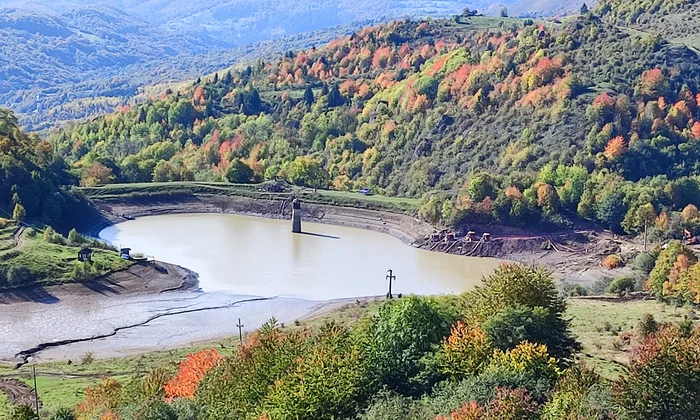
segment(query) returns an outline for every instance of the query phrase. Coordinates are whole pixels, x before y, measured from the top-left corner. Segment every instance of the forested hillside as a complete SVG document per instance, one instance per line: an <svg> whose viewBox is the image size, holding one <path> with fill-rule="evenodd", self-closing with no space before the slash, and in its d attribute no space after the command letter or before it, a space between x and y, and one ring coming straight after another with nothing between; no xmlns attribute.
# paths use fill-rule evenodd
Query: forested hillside
<svg viewBox="0 0 700 420"><path fill-rule="evenodd" d="M539 221L559 223L578 217L597 221L613 229L635 232L658 218L658 230L678 229L670 211L699 203L698 168L700 60L693 50L653 34L633 31L606 22L618 3L605 3L598 10L556 24L509 19L466 17L434 21L401 21L365 29L316 49L288 53L282 58L215 75L181 91L90 122L78 124L54 137L57 148L73 165L83 184L179 180L224 180L242 182L283 177L296 184L341 189L371 188L381 194L423 197L422 215L429 220L454 224L464 219L524 225Z"/></svg>
<svg viewBox="0 0 700 420"><path fill-rule="evenodd" d="M15 117L6 110L0 110L0 218L20 220L27 218L61 225L71 216L71 212L79 203L75 197L65 191L64 187L74 185L76 181L68 172L68 168L61 157L57 155L49 142L41 139L34 135L27 135L22 132Z"/></svg>

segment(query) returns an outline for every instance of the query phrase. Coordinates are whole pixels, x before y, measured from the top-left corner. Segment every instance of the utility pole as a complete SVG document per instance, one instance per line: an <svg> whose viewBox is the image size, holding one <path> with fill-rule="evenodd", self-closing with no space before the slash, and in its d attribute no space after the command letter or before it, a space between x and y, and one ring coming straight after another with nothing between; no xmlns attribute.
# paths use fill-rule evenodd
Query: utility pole
<svg viewBox="0 0 700 420"><path fill-rule="evenodd" d="M388 289L387 298L389 299L393 299L392 290L392 281L395 281L396 277L396 276L393 275L393 270L389 269L386 278L388 281Z"/></svg>
<svg viewBox="0 0 700 420"><path fill-rule="evenodd" d="M646 253L647 249L647 225L648 223L646 219L645 218L644 225L644 250Z"/></svg>
<svg viewBox="0 0 700 420"><path fill-rule="evenodd" d="M38 418L40 413L39 410L39 403L37 386L36 373L36 366L34 363L32 366L33 381L34 387L34 391L35 407L37 416Z"/></svg>
<svg viewBox="0 0 700 420"><path fill-rule="evenodd" d="M245 326L241 323L241 319L239 317L238 319L238 323L236 326L238 327L239 331L239 341L240 341L239 345L241 346L243 345L242 336L242 328Z"/></svg>

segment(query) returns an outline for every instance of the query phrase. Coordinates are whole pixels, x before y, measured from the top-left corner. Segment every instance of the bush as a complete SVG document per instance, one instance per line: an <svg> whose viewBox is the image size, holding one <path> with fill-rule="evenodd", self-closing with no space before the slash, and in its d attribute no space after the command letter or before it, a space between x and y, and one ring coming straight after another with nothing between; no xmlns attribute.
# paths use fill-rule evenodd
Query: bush
<svg viewBox="0 0 700 420"><path fill-rule="evenodd" d="M53 416L49 419L54 420L75 420L76 418L72 411L68 409L64 408L61 408L53 414Z"/></svg>
<svg viewBox="0 0 700 420"><path fill-rule="evenodd" d="M541 420L584 419L611 420L619 417L612 400L612 393L610 389L598 374L582 365L575 365L566 371L557 383L554 391L542 409Z"/></svg>
<svg viewBox="0 0 700 420"><path fill-rule="evenodd" d="M572 297L583 296L587 296L588 294L588 289L587 289L579 284L575 284L570 290L568 294L568 296Z"/></svg>
<svg viewBox="0 0 700 420"><path fill-rule="evenodd" d="M617 255L609 255L607 256L606 256L602 263L603 267L610 270L618 268L624 266L623 260Z"/></svg>
<svg viewBox="0 0 700 420"><path fill-rule="evenodd" d="M39 418L36 414L33 409L26 405L22 404L15 407L12 413L10 418L13 420L39 420Z"/></svg>
<svg viewBox="0 0 700 420"><path fill-rule="evenodd" d="M627 293L635 291L637 283L636 279L630 276L622 276L614 279L610 284L607 289L607 293L620 295L621 296Z"/></svg>
<svg viewBox="0 0 700 420"><path fill-rule="evenodd" d="M434 417L427 413L423 406L409 397L405 397L391 392L381 391L375 398L366 410L359 416L359 420L419 420Z"/></svg>
<svg viewBox="0 0 700 420"><path fill-rule="evenodd" d="M8 285L14 287L18 287L27 285L33 282L35 278L34 274L32 273L30 269L23 265L16 265L9 268L7 273L7 277Z"/></svg>
<svg viewBox="0 0 700 420"><path fill-rule="evenodd" d="M649 274L653 270L656 259L656 257L653 253L647 252L642 252L635 257L634 262L634 268L639 271L645 274Z"/></svg>
<svg viewBox="0 0 700 420"><path fill-rule="evenodd" d="M81 364L83 365L87 365L92 364L95 360L94 353L92 352L87 352L82 356L81 360Z"/></svg>
<svg viewBox="0 0 700 420"><path fill-rule="evenodd" d="M659 324L658 323L651 314L644 314L640 319L639 323L637 325L637 330L638 334L641 338L645 338L651 334L657 332L659 328Z"/></svg>

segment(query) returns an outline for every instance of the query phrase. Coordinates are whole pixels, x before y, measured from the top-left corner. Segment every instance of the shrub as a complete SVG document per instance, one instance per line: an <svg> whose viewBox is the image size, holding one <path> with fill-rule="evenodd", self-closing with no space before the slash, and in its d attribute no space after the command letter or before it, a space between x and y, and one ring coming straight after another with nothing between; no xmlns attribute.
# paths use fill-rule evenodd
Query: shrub
<svg viewBox="0 0 700 420"><path fill-rule="evenodd" d="M15 287L23 286L27 285L31 283L35 280L35 276L30 270L30 269L23 265L15 265L10 267L7 273L7 277L8 285Z"/></svg>
<svg viewBox="0 0 700 420"><path fill-rule="evenodd" d="M87 365L92 364L95 360L94 353L92 352L87 352L82 356L81 360L81 364L83 365Z"/></svg>
<svg viewBox="0 0 700 420"><path fill-rule="evenodd" d="M423 406L411 398L402 396L391 392L381 391L373 400L369 406L359 417L360 420L419 420L434 417L427 413Z"/></svg>
<svg viewBox="0 0 700 420"><path fill-rule="evenodd" d="M636 279L630 276L623 276L615 278L608 287L607 292L611 294L623 295L626 293L635 291L636 286L637 282Z"/></svg>
<svg viewBox="0 0 700 420"><path fill-rule="evenodd" d="M653 270L656 259L656 257L653 253L647 252L642 252L635 257L634 262L634 268L639 271L645 274L649 274Z"/></svg>
<svg viewBox="0 0 700 420"><path fill-rule="evenodd" d="M13 410L10 418L14 420L39 420L39 418L32 408L26 405L23 404L16 406Z"/></svg>
<svg viewBox="0 0 700 420"><path fill-rule="evenodd" d="M619 418L617 410L612 401L612 392L597 373L581 364L570 367L559 380L554 391L542 409L541 420L587 419L608 420Z"/></svg>
<svg viewBox="0 0 700 420"><path fill-rule="evenodd" d="M509 419L516 420L535 419L539 417L539 407L526 390L522 389L517 389L499 388L496 392L495 398L487 408L486 414L483 420L496 420Z"/></svg>
<svg viewBox="0 0 700 420"><path fill-rule="evenodd" d="M604 277L595 281L591 288L591 294L596 295L601 295L606 293L609 286L612 283L613 279L612 277Z"/></svg>
<svg viewBox="0 0 700 420"><path fill-rule="evenodd" d="M568 294L571 297L583 296L587 296L588 294L588 289L587 289L579 284L575 284L570 290Z"/></svg>
<svg viewBox="0 0 700 420"><path fill-rule="evenodd" d="M644 314L640 319L637 325L637 332L640 338L645 338L651 334L657 332L659 328L659 324L658 323L651 314Z"/></svg>
<svg viewBox="0 0 700 420"><path fill-rule="evenodd" d="M76 418L72 411L68 409L64 408L60 408L62 409L57 410L50 419L53 420L75 420Z"/></svg>
<svg viewBox="0 0 700 420"><path fill-rule="evenodd" d="M609 255L607 256L606 256L602 263L603 267L610 270L622 267L624 264L622 259L617 255Z"/></svg>

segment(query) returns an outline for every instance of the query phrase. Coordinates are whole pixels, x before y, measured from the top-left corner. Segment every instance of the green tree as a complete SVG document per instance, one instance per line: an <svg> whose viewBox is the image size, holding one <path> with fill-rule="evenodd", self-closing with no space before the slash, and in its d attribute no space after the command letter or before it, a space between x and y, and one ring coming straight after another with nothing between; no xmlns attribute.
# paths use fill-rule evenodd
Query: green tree
<svg viewBox="0 0 700 420"><path fill-rule="evenodd" d="M473 201L478 203L482 201L487 197L496 198L496 182L490 174L481 173L483 174L478 174L471 178L468 184L467 191L468 197Z"/></svg>
<svg viewBox="0 0 700 420"><path fill-rule="evenodd" d="M691 264L697 261L697 258L693 252L680 241L672 241L667 244L666 248L660 252L653 269L649 274L649 278L647 282L647 286L652 294L659 299L664 299L664 284L668 279L679 256L683 255Z"/></svg>
<svg viewBox="0 0 700 420"><path fill-rule="evenodd" d="M376 377L377 383L403 395L419 395L428 389L431 383L426 383L418 376L426 369L424 356L433 353L433 348L448 334L451 320L446 318L435 305L425 298L410 296L398 300L388 301L381 306L378 314L370 325L365 327L360 334L364 349L370 361L371 371Z"/></svg>
<svg viewBox="0 0 700 420"><path fill-rule="evenodd" d="M542 307L527 307L517 306L507 308L489 318L483 323L482 327L493 346L504 351L514 348L523 341L546 345L550 355L559 359L569 358L574 350L579 347L572 337L567 324L563 317L551 313Z"/></svg>
<svg viewBox="0 0 700 420"><path fill-rule="evenodd" d="M612 231L619 231L621 222L623 221L626 210L624 202L624 194L620 191L616 190L616 191L607 193L602 196L596 207L596 215L597 219Z"/></svg>
<svg viewBox="0 0 700 420"><path fill-rule="evenodd" d="M434 224L438 223L441 218L441 209L439 199L433 194L425 195L421 200L419 210L419 214L422 218L430 223Z"/></svg>
<svg viewBox="0 0 700 420"><path fill-rule="evenodd" d="M340 93L339 88L337 84L333 84L333 85L328 94L328 106L332 108L341 106L345 104L345 97Z"/></svg>
<svg viewBox="0 0 700 420"><path fill-rule="evenodd" d="M24 207L21 203L17 203L14 207L13 212L13 219L17 221L22 221L25 219L26 215L26 211Z"/></svg>
<svg viewBox="0 0 700 420"><path fill-rule="evenodd" d="M264 412L268 413L270 418L292 419L296 418L323 419L346 418L354 413L366 394L368 377L367 366L356 343L344 328L333 325L326 325L318 336L314 337L307 350L295 361L286 374L274 383L262 404Z"/></svg>
<svg viewBox="0 0 700 420"><path fill-rule="evenodd" d="M299 185L316 188L326 186L327 180L327 174L321 165L313 158L309 156L305 156L301 157L297 157L294 161L286 163L281 170L281 174L290 182L296 185Z"/></svg>
<svg viewBox="0 0 700 420"><path fill-rule="evenodd" d="M70 243L74 245L77 245L82 243L85 242L85 238L81 235L79 234L75 228L74 228L69 231L68 238L67 238Z"/></svg>
<svg viewBox="0 0 700 420"><path fill-rule="evenodd" d="M304 93L304 100L307 105L307 107L311 107L315 101L315 99L313 91L311 87L312 86L307 86Z"/></svg>
<svg viewBox="0 0 700 420"><path fill-rule="evenodd" d="M253 179L254 173L252 169L246 164L239 159L234 159L231 163L226 172L226 178L229 182L234 183L248 183Z"/></svg>

